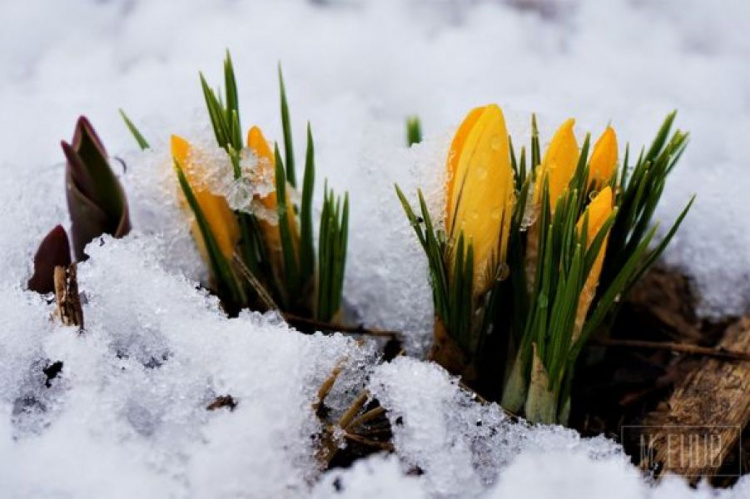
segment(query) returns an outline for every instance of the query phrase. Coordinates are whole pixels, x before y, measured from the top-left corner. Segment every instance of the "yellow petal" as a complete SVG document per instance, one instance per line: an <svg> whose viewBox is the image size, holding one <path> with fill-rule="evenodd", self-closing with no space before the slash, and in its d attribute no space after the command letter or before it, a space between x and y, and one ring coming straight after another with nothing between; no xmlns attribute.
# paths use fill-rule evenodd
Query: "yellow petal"
<svg viewBox="0 0 750 499"><path fill-rule="evenodd" d="M589 247L613 211L613 194L611 189L608 185L593 199L577 223L577 230L582 231L585 217L588 213L587 232L587 243ZM608 238L607 234L602 244L584 285L578 302L573 341L577 340L581 333L591 303L595 295L606 252Z"/></svg>
<svg viewBox="0 0 750 499"><path fill-rule="evenodd" d="M257 126L253 126L248 132L247 139L248 147L252 149L254 153L258 158L262 158L268 161L273 167L274 161L274 156L272 151L262 132Z"/></svg>
<svg viewBox="0 0 750 499"><path fill-rule="evenodd" d="M247 144L258 160L258 167L266 170L260 175L264 178L275 178L275 157L268 143L259 127L254 126L248 131ZM283 259L280 234L277 222L273 224L260 217L259 224L275 272L280 273L283 267ZM298 249L299 241L299 232L294 211L293 204L290 200L288 190L291 186L287 186L287 217L289 221L293 242ZM277 215L277 197L275 189L265 196L259 197L260 203L274 215Z"/></svg>
<svg viewBox="0 0 750 499"><path fill-rule="evenodd" d="M577 223L577 230L582 230L585 217L588 213L588 226L587 241L589 246L613 211L613 195L612 190L608 185L598 193L590 203L583 215L579 219Z"/></svg>
<svg viewBox="0 0 750 499"><path fill-rule="evenodd" d="M534 200L536 205L541 204L541 194L545 177L548 177L551 210L554 212L558 199L567 188L574 174L579 158L579 148L573 130L575 120L571 118L566 121L559 127L546 151L541 164L537 172Z"/></svg>
<svg viewBox="0 0 750 499"><path fill-rule="evenodd" d="M196 175L203 171L208 165L200 163L191 153L191 147L189 143L180 137L173 135L171 139L171 147L173 156L178 162L190 185L222 254L227 258L231 258L239 239L239 227L234 214L224 197L212 194L209 190L199 187ZM205 244L194 222L193 234L205 255Z"/></svg>
<svg viewBox="0 0 750 499"><path fill-rule="evenodd" d="M453 222L453 216L456 210L456 201L453 197L453 192L458 174L457 169L459 163L459 159L469 133L477 122L485 108L485 106L472 109L462 123L454 136L449 152L447 163L447 177L445 189L446 195L446 215L445 224L446 228L451 227ZM461 172L462 176L466 172Z"/></svg>
<svg viewBox="0 0 750 499"><path fill-rule="evenodd" d="M247 137L247 142L248 146L252 151L258 160L258 167L263 171L261 175L264 178L274 178L275 159L274 155L268 143L260 130L257 126L253 126L249 131ZM275 190L264 197L260 198L262 204L267 208L276 211L276 195Z"/></svg>
<svg viewBox="0 0 750 499"><path fill-rule="evenodd" d="M450 202L455 205L455 211L447 230L450 239L455 243L462 232L467 243L473 244L474 260L474 297L484 292L494 279L498 264L504 263L515 195L512 170L510 162L508 136L503 113L497 105L489 105L481 109L480 114L464 139L456 165L454 180L451 184Z"/></svg>
<svg viewBox="0 0 750 499"><path fill-rule="evenodd" d="M554 214L559 197L566 191L575 172L579 158L579 152L577 142L573 130L575 120L571 118L567 120L559 127L546 150L541 164L536 167L535 185L533 199L533 219L536 220L541 210L542 195L545 179L547 179L549 186L550 211ZM528 290L533 290L539 256L538 249L539 228L537 223L532 223L528 233L525 267Z"/></svg>
<svg viewBox="0 0 750 499"><path fill-rule="evenodd" d="M607 127L595 145L589 163L589 186L593 181L595 189L599 189L610 181L616 169L618 157L618 147L616 133L612 127Z"/></svg>

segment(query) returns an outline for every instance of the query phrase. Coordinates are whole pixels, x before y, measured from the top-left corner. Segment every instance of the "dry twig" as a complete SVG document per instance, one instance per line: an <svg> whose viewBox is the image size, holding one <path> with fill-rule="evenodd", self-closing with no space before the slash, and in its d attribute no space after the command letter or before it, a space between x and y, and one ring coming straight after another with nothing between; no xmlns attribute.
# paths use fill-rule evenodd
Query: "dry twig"
<svg viewBox="0 0 750 499"><path fill-rule="evenodd" d="M393 339L402 337L401 333L394 331L364 328L363 326L349 326L338 324L323 322L286 313L282 315L289 324L297 326L310 327L320 331L333 331L350 334L358 334L376 337L381 337Z"/></svg>
<svg viewBox="0 0 750 499"><path fill-rule="evenodd" d="M657 342L641 340L610 339L598 339L590 341L592 345L611 347L637 348L657 350L666 350L688 354L701 355L725 360L746 361L750 361L750 353L727 349L720 346L716 348L696 346L692 344L672 342Z"/></svg>
<svg viewBox="0 0 750 499"><path fill-rule="evenodd" d="M84 321L77 281L77 268L75 262L66 267L60 266L56 266L54 272L54 283L56 303L57 305L56 314L64 325L69 326L77 326L82 330L84 326Z"/></svg>

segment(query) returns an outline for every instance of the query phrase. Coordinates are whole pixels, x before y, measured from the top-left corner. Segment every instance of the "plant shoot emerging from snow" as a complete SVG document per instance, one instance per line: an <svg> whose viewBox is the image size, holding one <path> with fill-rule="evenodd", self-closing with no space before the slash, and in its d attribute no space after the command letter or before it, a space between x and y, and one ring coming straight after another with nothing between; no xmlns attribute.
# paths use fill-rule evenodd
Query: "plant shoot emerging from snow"
<svg viewBox="0 0 750 499"><path fill-rule="evenodd" d="M263 310L277 309L287 314L332 323L340 321L347 246L349 209L348 193L339 198L326 184L320 218L317 254L313 239L313 194L315 183L315 154L311 126L307 126L307 142L302 183L298 190L289 108L283 78L279 67L280 104L283 133L283 158L277 144L271 146L258 126L252 126L244 137L240 120L238 91L231 58L228 53L224 63L224 91L214 91L201 73L200 79L216 142L229 160L226 165L217 164L222 160L200 150L181 137L173 136L171 142L175 169L187 206L193 215L192 234L211 271L212 285L230 314L246 307ZM250 194L231 199L212 190L205 180L220 166L231 168L234 184L243 185ZM142 148L148 147L148 143L123 113L126 124ZM251 163L250 170L244 166L249 155Z"/></svg>
<svg viewBox="0 0 750 499"><path fill-rule="evenodd" d="M629 167L627 151L618 177L618 148L615 130L608 126L589 153L590 137L578 148L572 118L560 126L542 157L536 122L533 118L531 145L516 152L507 133L502 111L494 104L472 110L456 132L447 160L445 228L435 227L421 192L419 217L397 186L398 195L428 259L436 313L432 358L485 395L500 401L507 410L524 414L533 422L566 424L570 408L570 386L581 347L616 314L619 299L663 252L690 208L692 199L659 244L650 248L658 227L651 221L667 177L687 144L687 135L679 130L669 136L675 113L668 116L648 152L642 152L634 167Z"/></svg>

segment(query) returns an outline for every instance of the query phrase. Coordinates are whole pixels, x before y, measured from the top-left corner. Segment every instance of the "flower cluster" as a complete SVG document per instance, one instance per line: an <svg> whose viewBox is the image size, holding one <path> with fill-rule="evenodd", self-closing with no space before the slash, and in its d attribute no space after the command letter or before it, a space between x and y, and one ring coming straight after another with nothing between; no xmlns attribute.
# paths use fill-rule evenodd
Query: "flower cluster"
<svg viewBox="0 0 750 499"><path fill-rule="evenodd" d="M203 257L211 270L212 285L230 314L248 306L257 310L277 310L290 316L313 319L322 323L336 323L340 320L347 246L349 205L348 196L338 197L325 186L317 252L313 240L313 194L315 182L314 144L311 127L307 127L307 144L302 184L298 187L288 104L283 79L279 69L284 157L276 144L271 146L258 126L250 127L244 139L240 120L238 90L231 58L228 53L224 65L224 91L213 91L201 73L200 79L217 146L225 151L226 165L217 165L216 158L201 151L182 137L172 136L171 146L174 165L186 206L193 216L192 233ZM217 167L230 166L235 181L253 186L265 179L274 179L272 188L260 187L243 200L246 206L231 205L224 193L216 193L206 181ZM148 143L123 113L127 125L142 148L148 148ZM254 160L255 171L249 173L241 164L248 156Z"/></svg>
<svg viewBox="0 0 750 499"><path fill-rule="evenodd" d="M415 212L397 186L397 193L428 258L436 313L434 340L430 357L490 398L500 400L507 410L524 414L531 422L567 422L570 406L570 388L576 361L583 345L617 310L618 300L661 254L686 215L690 203L659 244L650 247L658 226L651 221L666 178L687 144L687 134L677 131L669 137L674 115L668 116L650 149L630 168L627 154L618 176L618 145L615 130L608 126L591 149L589 135L579 148L572 118L558 128L542 157L535 118L529 152L523 147L517 155L509 137L501 109L496 104L472 109L456 132L447 159L445 224L442 228L435 225L419 192L420 215Z"/></svg>

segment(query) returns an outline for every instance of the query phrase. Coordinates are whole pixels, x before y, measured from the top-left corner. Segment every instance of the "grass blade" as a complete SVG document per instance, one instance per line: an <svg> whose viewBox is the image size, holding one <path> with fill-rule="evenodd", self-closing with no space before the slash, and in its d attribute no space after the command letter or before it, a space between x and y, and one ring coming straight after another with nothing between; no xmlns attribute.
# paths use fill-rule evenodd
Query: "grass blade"
<svg viewBox="0 0 750 499"><path fill-rule="evenodd" d="M304 282L308 282L314 277L315 271L315 252L313 242L313 209L312 204L315 179L314 144L310 125L308 122L307 131L307 145L300 211L300 272Z"/></svg>
<svg viewBox="0 0 750 499"><path fill-rule="evenodd" d="M278 70L278 74L281 98L281 112L283 133L286 170L287 181L295 188L297 184L296 179L294 153L290 119L289 110L281 65L279 63Z"/></svg>
<svg viewBox="0 0 750 499"><path fill-rule="evenodd" d="M134 124L129 118L126 114L123 109L119 109L119 112L126 125L126 126L135 139L142 151L151 148L149 144Z"/></svg>

